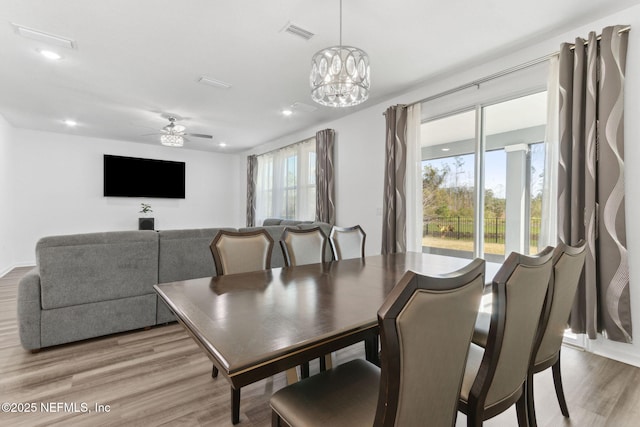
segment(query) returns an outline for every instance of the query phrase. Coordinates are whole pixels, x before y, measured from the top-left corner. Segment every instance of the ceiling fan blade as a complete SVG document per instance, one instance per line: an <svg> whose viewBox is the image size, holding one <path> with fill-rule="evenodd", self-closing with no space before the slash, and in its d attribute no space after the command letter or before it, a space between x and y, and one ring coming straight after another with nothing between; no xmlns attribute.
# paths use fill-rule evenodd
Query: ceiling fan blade
<svg viewBox="0 0 640 427"><path fill-rule="evenodd" d="M185 135L187 135L200 138L213 139L213 136L211 135L202 134L192 133L188 133Z"/></svg>

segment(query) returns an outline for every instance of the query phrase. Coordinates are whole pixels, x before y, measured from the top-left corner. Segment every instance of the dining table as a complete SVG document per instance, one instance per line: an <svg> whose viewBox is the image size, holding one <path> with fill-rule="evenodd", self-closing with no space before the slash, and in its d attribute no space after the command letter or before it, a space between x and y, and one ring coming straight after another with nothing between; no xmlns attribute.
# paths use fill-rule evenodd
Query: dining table
<svg viewBox="0 0 640 427"><path fill-rule="evenodd" d="M160 297L169 307L186 330L230 384L232 408L231 414L232 424L238 424L240 417L240 391L242 387L369 338L377 333L377 311L393 288L408 270L424 275L438 275L452 272L467 265L471 259L416 252L406 252L272 269L238 274L214 276L159 284L153 286ZM485 283L489 283L500 267L500 263L486 263ZM366 358L375 363L378 352L369 350Z"/></svg>

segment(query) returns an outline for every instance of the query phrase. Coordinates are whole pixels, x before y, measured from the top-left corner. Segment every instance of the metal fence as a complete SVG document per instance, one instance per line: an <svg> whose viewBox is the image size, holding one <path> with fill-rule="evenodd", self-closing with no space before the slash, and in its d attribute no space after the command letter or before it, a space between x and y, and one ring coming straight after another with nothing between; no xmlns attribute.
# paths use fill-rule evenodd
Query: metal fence
<svg viewBox="0 0 640 427"><path fill-rule="evenodd" d="M423 236L431 236L445 239L466 240L473 240L474 230L474 222L472 217L433 217L423 222ZM484 236L485 242L498 243L504 244L505 238L506 220L503 218L485 218L484 231ZM529 234L530 245L537 246L540 230L541 222L541 218L531 218Z"/></svg>

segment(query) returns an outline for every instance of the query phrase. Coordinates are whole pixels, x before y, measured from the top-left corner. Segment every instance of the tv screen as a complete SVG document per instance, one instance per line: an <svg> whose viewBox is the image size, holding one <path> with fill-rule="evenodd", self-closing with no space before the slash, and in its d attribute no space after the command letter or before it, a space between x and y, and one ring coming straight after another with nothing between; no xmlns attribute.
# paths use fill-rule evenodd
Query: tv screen
<svg viewBox="0 0 640 427"><path fill-rule="evenodd" d="M104 197L141 197L164 198L185 198L185 162L178 162L108 155L104 154Z"/></svg>

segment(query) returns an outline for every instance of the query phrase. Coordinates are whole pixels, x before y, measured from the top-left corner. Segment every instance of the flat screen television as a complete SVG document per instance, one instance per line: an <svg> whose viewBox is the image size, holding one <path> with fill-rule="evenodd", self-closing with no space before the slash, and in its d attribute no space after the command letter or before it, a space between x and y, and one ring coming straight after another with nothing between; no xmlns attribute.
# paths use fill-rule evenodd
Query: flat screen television
<svg viewBox="0 0 640 427"><path fill-rule="evenodd" d="M181 162L108 155L104 154L104 197L139 197L162 198L185 198L185 163Z"/></svg>

